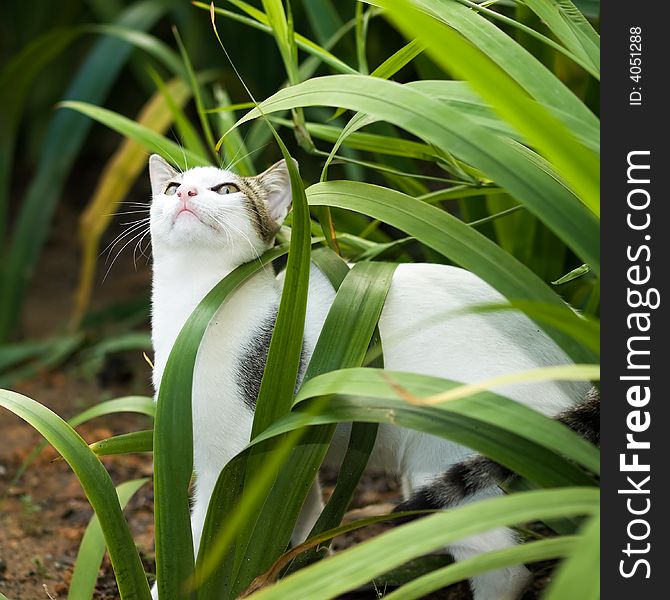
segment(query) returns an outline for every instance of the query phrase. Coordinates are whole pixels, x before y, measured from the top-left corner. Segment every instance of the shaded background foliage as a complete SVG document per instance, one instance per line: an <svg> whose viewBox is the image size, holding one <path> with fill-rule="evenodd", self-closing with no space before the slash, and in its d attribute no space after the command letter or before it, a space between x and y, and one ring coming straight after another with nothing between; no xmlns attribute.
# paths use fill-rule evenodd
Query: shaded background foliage
<svg viewBox="0 0 670 600"><path fill-rule="evenodd" d="M106 42L99 33L91 32L79 35L57 52L42 52L42 67L31 79L25 70L6 80L1 93L4 99L27 87L21 106L4 117L3 129L14 131L13 140L4 141L2 161L12 168L0 174L4 178L1 227L4 276L2 339L7 342L21 337L21 302L51 227L54 208L62 203L80 212L92 193L103 167L120 142L117 134L83 116L56 109L57 101L73 98L71 84L96 46ZM2 57L5 64L45 34L93 23L111 23L132 9L132 3L71 0L62 4L43 3L37 11L19 2L3 3ZM193 65L202 73L212 69L234 103L249 101L231 67L223 60L206 15L186 2L175 0L155 0L143 24L153 35L174 47L172 24L177 26ZM534 218L524 214L517 214L495 223L482 224L480 231L499 242L546 280L556 280L579 264ZM111 40L110 54L120 47L131 52L108 82L104 67L94 75L89 84L98 101L116 112L133 118L156 88L149 71L155 70L164 81L171 75L160 60L119 40ZM231 57L255 97L263 99L282 86L287 76L272 36L228 20L220 28ZM336 14L328 2L294 2L292 8L296 31L311 32L316 43L325 44L332 32L355 17L355 3L338 3ZM537 57L557 70L563 79L597 112L597 86L571 63L542 44L512 31ZM366 51L370 71L403 45L402 36L382 18L370 18ZM391 182L378 173L350 165L346 176L417 191L440 187L437 183L412 180ZM510 206L506 198L491 198L487 201L461 202L457 212L466 220L473 221ZM440 70L423 54L393 77L399 82L442 76ZM47 165L63 152L62 130L50 136L54 120L67 118L67 126L83 130L78 142L69 149L68 156L49 169ZM292 135L285 138L301 162L301 171L307 182L317 179L324 158L297 151ZM356 64L356 49L351 32L332 48L333 53L349 64ZM263 166L278 156L276 150L270 144L261 149L250 147L255 164ZM46 190L50 197L29 202L27 196L44 171L47 177L40 190ZM410 244L404 248L416 259L444 260L428 250L419 251ZM127 253L114 266L109 285L114 285L114 275L132 266ZM381 241L399 237L399 233L383 225L381 234L371 233L372 240ZM144 201L147 197L146 177L140 177L133 200ZM407 159L387 158L387 164L402 170L409 165ZM21 260L21 275L12 277L6 274L18 256ZM528 236L504 236L504 231L523 227ZM353 221L359 230L364 229L363 219L349 216L343 230ZM330 114L322 109L311 109L317 123ZM39 214L40 227L31 221L21 230L22 219ZM540 252L531 234L539 227L542 247ZM530 25L543 27L531 12L526 18ZM426 175L438 175L430 165L420 165ZM54 334L64 315L54 315ZM593 14L595 3L585 3L582 8ZM194 123L197 119L192 105L186 110ZM388 125L376 124L377 132L389 131ZM327 66L319 66L316 75L329 72ZM331 177L337 178L341 172L337 166ZM588 307L577 291L583 309Z"/></svg>

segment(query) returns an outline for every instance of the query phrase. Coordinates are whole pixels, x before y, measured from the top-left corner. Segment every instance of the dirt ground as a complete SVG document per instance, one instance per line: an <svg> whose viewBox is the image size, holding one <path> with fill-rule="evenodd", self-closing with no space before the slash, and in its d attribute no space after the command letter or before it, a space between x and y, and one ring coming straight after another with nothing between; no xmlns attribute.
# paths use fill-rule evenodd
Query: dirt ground
<svg viewBox="0 0 670 600"><path fill-rule="evenodd" d="M17 483L11 484L23 461L40 440L40 436L21 420L4 410L0 410L0 592L10 600L65 599L80 540L92 514L79 483L64 461L52 462L57 454L47 447ZM68 363L54 372L44 372L27 381L17 383L12 389L38 400L66 419L102 400L129 394L150 394L148 367L138 352L125 355L103 365L101 373L85 375ZM75 245L76 215L60 209L57 225L39 267L38 276L29 297L22 332L25 338L34 338L55 331L54 314L64 323L72 308L72 295L76 281L77 250ZM132 267L132 251L119 259L127 264L111 273L104 285L99 281L94 298L95 306L149 292L149 266L141 259L136 269ZM154 573L153 546L153 489L149 482L139 490L125 511L147 572ZM364 477L354 501L351 517L388 511L401 495L394 481L378 474ZM97 419L78 429L88 442L148 427L143 416L125 414ZM102 459L115 484L139 477L152 477L151 455L129 455ZM119 597L109 561L105 557L95 594L96 600L109 600ZM389 526L376 525L337 539L333 545L336 551L380 532ZM466 600L471 597L467 584L463 583L430 596L450 600ZM541 565L537 570L535 583L523 600L533 600L546 582L547 565ZM347 594L346 598L380 598L385 591L367 589ZM325 473L323 479L325 495L332 490L335 473Z"/></svg>

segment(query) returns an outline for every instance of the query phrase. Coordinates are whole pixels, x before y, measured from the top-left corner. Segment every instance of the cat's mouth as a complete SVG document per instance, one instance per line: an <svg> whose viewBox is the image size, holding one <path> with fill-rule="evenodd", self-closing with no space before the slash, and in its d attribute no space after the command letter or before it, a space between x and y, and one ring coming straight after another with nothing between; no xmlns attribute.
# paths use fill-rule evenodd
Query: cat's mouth
<svg viewBox="0 0 670 600"><path fill-rule="evenodd" d="M200 214L194 210L190 207L186 207L182 206L175 214L172 223L174 228L178 221L183 221L184 223L197 221L198 223L210 228L214 229L214 227L203 219Z"/></svg>
<svg viewBox="0 0 670 600"><path fill-rule="evenodd" d="M186 218L190 219L194 218L201 222L203 222L199 215L194 211L190 208L186 207L181 207L176 213L172 222L175 223L181 218Z"/></svg>

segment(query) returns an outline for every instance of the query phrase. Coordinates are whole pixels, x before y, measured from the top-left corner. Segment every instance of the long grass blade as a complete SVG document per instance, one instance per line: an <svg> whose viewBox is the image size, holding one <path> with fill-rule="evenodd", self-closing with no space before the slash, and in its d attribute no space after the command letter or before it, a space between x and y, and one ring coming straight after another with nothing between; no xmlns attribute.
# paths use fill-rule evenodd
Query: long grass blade
<svg viewBox="0 0 670 600"><path fill-rule="evenodd" d="M550 305L563 312L566 321L579 322L578 318L548 286L512 257L479 233L446 212L392 190L357 182L337 181L316 184L307 189L309 205L326 205L361 212L398 228L467 269L471 270L511 300L521 299ZM579 362L591 362L595 356L561 331L544 323L544 328L572 359Z"/></svg>
<svg viewBox="0 0 670 600"><path fill-rule="evenodd" d="M71 578L67 599L72 600L92 600L95 591L95 587L106 548L104 536L99 520L94 513L86 529L80 545ZM116 489L121 509L123 510L139 488L147 482L147 477L121 483Z"/></svg>
<svg viewBox="0 0 670 600"><path fill-rule="evenodd" d="M194 597L184 586L193 579L195 567L189 513L189 487L193 466L193 454L191 397L194 366L199 345L210 320L222 303L240 285L255 273L273 260L286 253L286 248L280 247L264 254L259 260L241 265L208 293L189 318L176 340L167 362L160 385L154 430L154 469L156 552L157 578L159 593L173 599Z"/></svg>
<svg viewBox="0 0 670 600"><path fill-rule="evenodd" d="M582 540L579 536L562 536L556 538L530 542L502 550L482 554L436 570L416 579L385 596L385 600L414 600L425 597L434 592L454 583L480 574L489 571L520 564L567 557L571 555Z"/></svg>
<svg viewBox="0 0 670 600"><path fill-rule="evenodd" d="M279 92L260 104L260 109L265 114L297 106L341 106L369 114L403 128L472 165L513 195L558 235L580 256L588 256L583 261L590 264L595 272L599 272L598 220L551 170L549 166L523 146L503 140L442 103L406 86L373 77L338 75L315 78ZM259 113L255 108L238 121L238 125L258 117Z"/></svg>
<svg viewBox="0 0 670 600"><path fill-rule="evenodd" d="M445 546L457 540L492 528L552 517L590 514L598 510L599 494L595 489L567 488L563 490L538 491L516 494L502 498L491 499L428 517L400 527L329 558L289 576L277 584L260 591L252 596L256 600L280 600L293 597L302 597L314 600L324 600L336 597L415 557Z"/></svg>
<svg viewBox="0 0 670 600"><path fill-rule="evenodd" d="M165 156L167 160L181 170L185 170L194 166L200 166L212 164L210 160L182 147L178 144L140 123L107 109L87 103L74 101L65 101L60 104L62 108L67 108L87 116L107 126L144 147L147 151Z"/></svg>
<svg viewBox="0 0 670 600"><path fill-rule="evenodd" d="M600 41L599 36L593 27L577 8L570 0L524 0L524 4L537 14L563 44L588 64L595 73L599 75L600 69Z"/></svg>
<svg viewBox="0 0 670 600"><path fill-rule="evenodd" d="M555 165L561 175L577 193L585 206L597 216L600 212L600 196L599 163L597 155L576 141L574 137L562 123L538 104L533 102L521 85L494 62L495 58L472 45L450 27L414 8L412 3L406 0L390 2L384 0L381 4L388 8L396 25L406 34L423 40L428 46L427 52L439 63L456 75L467 79L476 91L506 120L511 124L544 156ZM470 19L475 17L488 24L485 19L461 5L453 2L440 3L431 1L433 10L446 21L453 12L466 11ZM423 0L417 0L417 4L424 7Z"/></svg>
<svg viewBox="0 0 670 600"><path fill-rule="evenodd" d="M596 514L584 525L581 536L582 540L570 558L561 565L553 579L546 593L543 597L547 600L560 600L571 597L578 597L585 600L598 600L600 596L600 515Z"/></svg>
<svg viewBox="0 0 670 600"><path fill-rule="evenodd" d="M149 589L142 565L127 524L123 516L113 484L109 475L102 464L79 435L72 428L53 412L28 397L6 390L0 390L0 405L23 419L40 432L68 463L79 480L90 503L98 517L114 569L121 599L150 599Z"/></svg>

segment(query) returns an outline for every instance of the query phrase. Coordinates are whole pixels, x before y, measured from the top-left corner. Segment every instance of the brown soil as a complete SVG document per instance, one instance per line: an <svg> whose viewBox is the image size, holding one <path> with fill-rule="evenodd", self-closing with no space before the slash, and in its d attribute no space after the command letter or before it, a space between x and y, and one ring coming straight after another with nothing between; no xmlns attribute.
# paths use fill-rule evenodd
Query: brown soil
<svg viewBox="0 0 670 600"><path fill-rule="evenodd" d="M35 600L49 597L44 588L55 598L65 598L79 543L92 513L77 479L64 461L51 462L58 454L48 446L15 486L11 483L19 467L41 438L33 429L3 409L0 413L0 427L3 442L0 448L0 591L11 600ZM45 374L35 380L16 386L16 390L38 400L62 416L70 417L110 393L103 393L95 384L61 374ZM126 511L137 545L147 558L147 571L152 569L153 538L152 491L150 485L145 485L135 496ZM147 427L147 419L140 416L125 415L99 419L79 428L84 438L90 442L121 433ZM151 476L152 468L150 456L129 455L103 460L115 484L131 479ZM96 598L116 598L111 570L106 561Z"/></svg>
<svg viewBox="0 0 670 600"><path fill-rule="evenodd" d="M15 485L12 481L23 461L40 440L40 435L14 415L0 409L0 592L12 600L35 600L65 597L81 538L92 514L78 481L64 461L52 462L57 453L48 447ZM21 327L24 338L42 337L57 330L70 314L77 272L76 215L61 207L55 232L43 256ZM54 372L46 372L14 386L15 390L41 402L66 419L101 400L128 394L149 394L149 368L138 352L121 357L124 376L122 385L107 377L102 387L100 376L84 375L71 363ZM138 261L137 271L132 266L132 251L126 251L104 285L99 281L92 304L99 307L113 300L132 298L149 290L149 271L144 259ZM147 484L140 489L125 511L147 572L153 572L153 497L151 485ZM358 516L387 512L400 495L396 484L385 477L372 475L364 477L353 504ZM147 427L146 418L126 414L98 419L78 429L88 442ZM151 455L128 455L103 460L116 484L134 478L152 476ZM95 593L96 600L110 600L118 597L111 566L105 557ZM388 526L376 525L335 540L334 549L339 550L384 531ZM467 584L463 583L430 596L451 600L467 600L470 596ZM523 600L533 600L547 579L541 568L533 588ZM379 598L385 590L367 590L347 594L347 598ZM331 493L334 475L326 473L324 477L324 494Z"/></svg>

